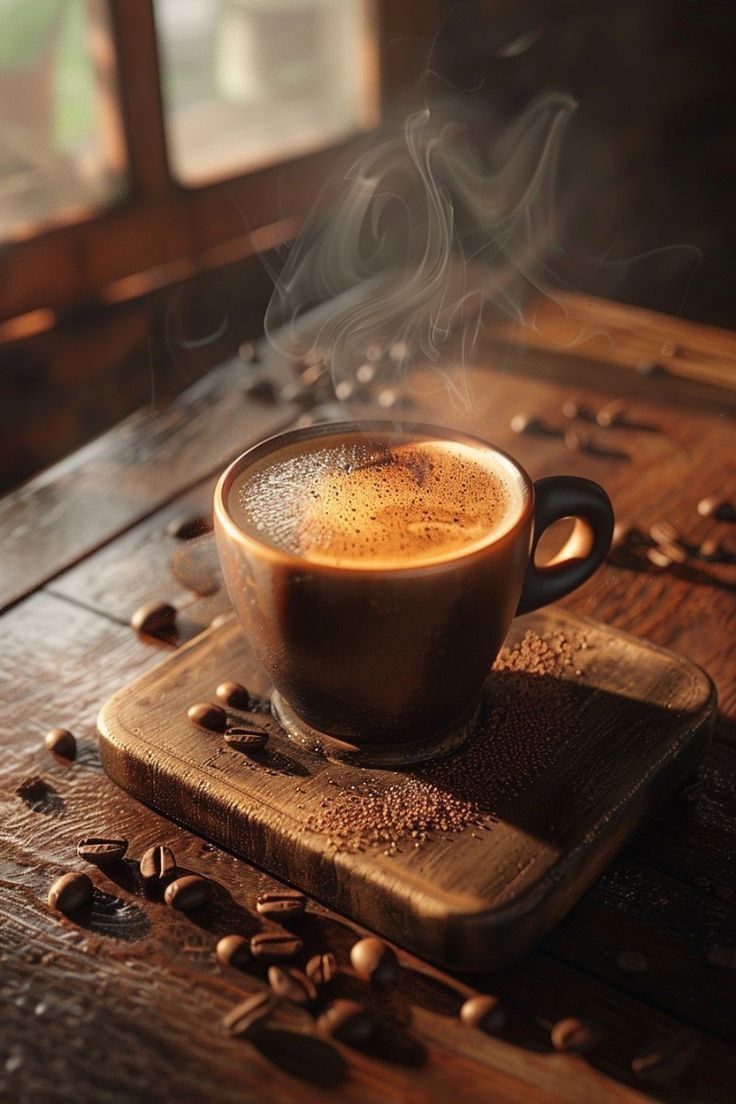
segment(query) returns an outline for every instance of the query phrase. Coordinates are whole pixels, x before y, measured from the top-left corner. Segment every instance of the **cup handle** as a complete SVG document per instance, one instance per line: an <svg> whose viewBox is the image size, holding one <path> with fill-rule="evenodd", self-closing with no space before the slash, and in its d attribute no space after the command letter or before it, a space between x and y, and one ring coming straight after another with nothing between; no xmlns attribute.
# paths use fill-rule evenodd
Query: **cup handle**
<svg viewBox="0 0 736 1104"><path fill-rule="evenodd" d="M571 476L554 476L535 481L535 510L534 531L530 558L516 615L531 611L565 596L589 578L606 557L612 540L614 517L610 499L601 486L589 480ZM554 559L543 567L536 566L534 562L536 547L544 531L555 522L565 518L575 518L576 524L571 536Z"/></svg>

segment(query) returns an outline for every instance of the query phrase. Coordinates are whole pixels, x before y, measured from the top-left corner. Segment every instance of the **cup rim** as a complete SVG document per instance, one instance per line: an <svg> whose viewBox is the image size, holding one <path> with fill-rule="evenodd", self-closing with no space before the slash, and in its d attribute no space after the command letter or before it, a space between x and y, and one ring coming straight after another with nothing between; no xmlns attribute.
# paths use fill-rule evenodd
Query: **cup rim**
<svg viewBox="0 0 736 1104"><path fill-rule="evenodd" d="M534 487L530 476L516 459L503 449L475 434L445 426L427 423L367 419L332 422L281 431L250 446L227 466L219 478L214 491L214 519L231 540L255 551L262 557L290 567L318 573L363 575L372 577L429 574L459 567L487 553L488 549L512 538L524 525L534 508ZM449 439L481 446L501 456L513 468L520 479L522 490L522 503L520 511L508 529L470 548L445 559L416 564L371 567L369 561L364 564L336 564L310 559L277 547L245 531L235 522L226 505L232 483L258 454L267 454L279 447L319 437L337 435L350 432L370 432L425 436Z"/></svg>

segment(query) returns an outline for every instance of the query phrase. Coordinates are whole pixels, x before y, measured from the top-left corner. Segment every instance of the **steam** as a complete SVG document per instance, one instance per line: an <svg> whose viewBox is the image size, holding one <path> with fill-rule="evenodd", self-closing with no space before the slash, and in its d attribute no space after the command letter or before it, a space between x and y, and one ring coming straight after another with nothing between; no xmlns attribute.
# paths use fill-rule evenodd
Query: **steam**
<svg viewBox="0 0 736 1104"><path fill-rule="evenodd" d="M525 325L524 306L531 288L549 294L551 282L547 259L555 239L555 181L561 137L576 104L567 94L550 93L534 101L488 150L478 145L468 124L443 120L428 109L409 116L403 128L361 154L345 175L342 192L332 211L317 206L304 225L279 276L265 318L265 332L273 346L284 356L326 357L336 386L343 380L351 382L372 347L389 348L399 375L413 358L434 368L456 406L469 407L466 366L471 361L484 318L489 311ZM317 323L311 317L308 331L304 316L322 302L332 304Z"/></svg>

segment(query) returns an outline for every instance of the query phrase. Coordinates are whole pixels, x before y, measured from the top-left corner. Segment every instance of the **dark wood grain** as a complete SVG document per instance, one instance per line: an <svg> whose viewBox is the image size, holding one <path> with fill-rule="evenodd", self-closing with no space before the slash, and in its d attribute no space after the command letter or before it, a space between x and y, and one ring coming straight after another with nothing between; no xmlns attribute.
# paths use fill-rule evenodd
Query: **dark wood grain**
<svg viewBox="0 0 736 1104"><path fill-rule="evenodd" d="M249 368L234 362L197 383L163 411L142 411L0 501L0 525L4 534L0 557L0 607L17 600L207 475L212 474L256 439L266 436L291 419L291 408L266 406L246 397L238 388Z"/></svg>

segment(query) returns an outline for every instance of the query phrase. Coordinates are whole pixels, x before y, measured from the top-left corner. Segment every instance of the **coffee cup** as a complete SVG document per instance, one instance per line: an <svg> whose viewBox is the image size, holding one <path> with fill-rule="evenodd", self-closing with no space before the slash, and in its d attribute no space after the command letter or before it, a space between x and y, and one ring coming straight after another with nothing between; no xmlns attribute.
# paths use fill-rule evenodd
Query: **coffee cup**
<svg viewBox="0 0 736 1104"><path fill-rule="evenodd" d="M476 715L485 680L515 616L557 600L583 583L605 559L613 533L613 510L604 489L589 480L561 475L533 482L516 460L478 437L435 426L368 422L324 425L283 433L255 445L232 463L222 475L215 490L214 513L218 550L229 594L250 643L274 688L274 710L290 736L332 755L389 765L445 754L460 743ZM540 536L561 518L575 518L573 534L552 562L538 567L534 554Z"/></svg>

